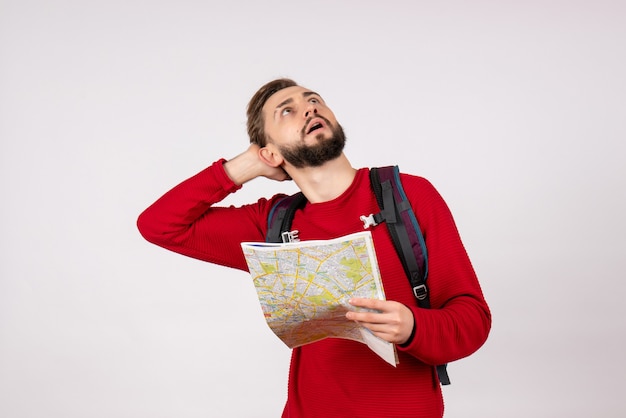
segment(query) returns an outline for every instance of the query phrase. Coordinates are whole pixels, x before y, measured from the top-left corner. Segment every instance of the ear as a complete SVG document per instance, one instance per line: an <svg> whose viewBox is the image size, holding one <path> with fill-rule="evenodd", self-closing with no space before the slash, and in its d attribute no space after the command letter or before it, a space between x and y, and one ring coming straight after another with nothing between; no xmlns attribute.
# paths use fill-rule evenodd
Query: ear
<svg viewBox="0 0 626 418"><path fill-rule="evenodd" d="M280 167L283 163L283 158L271 144L259 149L258 153L259 157L263 162L272 167Z"/></svg>

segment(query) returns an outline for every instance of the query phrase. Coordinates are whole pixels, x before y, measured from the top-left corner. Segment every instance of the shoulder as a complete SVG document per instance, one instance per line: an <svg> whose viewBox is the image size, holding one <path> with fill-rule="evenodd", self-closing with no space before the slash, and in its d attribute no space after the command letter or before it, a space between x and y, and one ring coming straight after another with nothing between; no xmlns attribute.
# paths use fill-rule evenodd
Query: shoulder
<svg viewBox="0 0 626 418"><path fill-rule="evenodd" d="M291 202L296 195L289 195L280 193L274 195L270 197L263 197L259 198L256 202L246 206L254 206L258 207L260 212L268 212L278 205L282 205L286 202Z"/></svg>
<svg viewBox="0 0 626 418"><path fill-rule="evenodd" d="M400 185L406 196L412 203L419 198L422 200L431 198L438 199L442 198L432 183L426 178L421 176L400 171L399 173ZM387 167L382 167L362 168L358 170L357 177L361 179L361 183L369 180L364 180L369 178L373 170L385 168L391 168L391 166ZM379 177L380 181L393 175L391 171L385 170L386 171L383 177Z"/></svg>
<svg viewBox="0 0 626 418"><path fill-rule="evenodd" d="M434 187L430 181L424 177L412 174L405 173L400 171L400 178L403 185L414 187L430 188L434 189Z"/></svg>
<svg viewBox="0 0 626 418"><path fill-rule="evenodd" d="M399 174L400 180L404 188L413 188L434 189L434 187L429 180L424 177L400 171ZM359 169L357 177L368 177L372 170L378 169L380 170L384 168L391 168L391 166L387 167L379 167L363 168ZM386 176L392 176L391 171L387 171Z"/></svg>
<svg viewBox="0 0 626 418"><path fill-rule="evenodd" d="M440 197L438 192L434 185L426 178L421 176L400 172L400 179L403 188L405 192L410 199L414 194L427 195L427 196L431 195Z"/></svg>
<svg viewBox="0 0 626 418"><path fill-rule="evenodd" d="M447 205L439 192L433 184L429 180L424 177L405 173L400 173L400 179L406 196L414 208L428 209L437 211L441 209L448 211Z"/></svg>

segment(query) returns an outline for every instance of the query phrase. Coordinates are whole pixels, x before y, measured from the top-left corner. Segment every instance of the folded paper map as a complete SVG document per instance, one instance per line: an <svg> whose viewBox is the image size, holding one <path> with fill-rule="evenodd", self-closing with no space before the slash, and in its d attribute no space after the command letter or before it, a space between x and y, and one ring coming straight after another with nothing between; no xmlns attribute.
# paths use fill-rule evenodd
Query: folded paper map
<svg viewBox="0 0 626 418"><path fill-rule="evenodd" d="M347 310L360 310L347 302L353 297L385 299L370 231L365 231L330 240L306 241L280 244L245 242L241 244L259 299L266 320L271 329L288 347L292 348L330 337L350 339L366 344L384 360L395 366L397 362L397 353L394 345L375 336L370 331L345 317Z"/></svg>

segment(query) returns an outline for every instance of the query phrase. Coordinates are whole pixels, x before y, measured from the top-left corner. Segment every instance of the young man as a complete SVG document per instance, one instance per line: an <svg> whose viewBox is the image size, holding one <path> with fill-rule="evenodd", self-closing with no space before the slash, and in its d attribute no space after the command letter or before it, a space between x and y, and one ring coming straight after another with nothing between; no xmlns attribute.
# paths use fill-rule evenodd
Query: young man
<svg viewBox="0 0 626 418"><path fill-rule="evenodd" d="M399 364L394 368L370 351L366 345L348 340L330 338L293 349L284 417L442 417L443 399L434 366L450 362L472 354L486 341L491 325L491 315L451 214L442 198L426 179L401 173L402 184L423 230L429 259L427 280L432 310L419 308L385 225L371 227L387 300L351 299L352 306L370 308L376 312L348 312L345 320L357 321L385 340L397 344ZM254 178L263 177L279 181L293 179L309 202L295 214L292 226L302 240L333 238L364 230L360 216L380 211L369 182L369 169L354 169L343 152L345 136L333 113L318 94L287 79L279 79L266 84L257 92L248 105L248 128L251 144L243 153L228 161L222 159L170 190L141 214L138 221L139 230L148 241L173 251L209 262L248 271L240 245L244 241L265 241L269 211L281 195L239 207L219 207L219 202Z"/></svg>

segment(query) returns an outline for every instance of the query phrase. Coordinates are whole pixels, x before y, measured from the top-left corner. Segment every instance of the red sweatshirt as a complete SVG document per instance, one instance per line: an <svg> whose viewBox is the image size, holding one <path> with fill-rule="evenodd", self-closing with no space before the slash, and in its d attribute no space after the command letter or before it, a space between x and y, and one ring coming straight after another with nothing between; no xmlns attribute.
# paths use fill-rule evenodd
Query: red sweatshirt
<svg viewBox="0 0 626 418"><path fill-rule="evenodd" d="M374 354L366 345L349 340L331 338L293 349L289 374L288 397L282 417L373 417L441 417L443 413L443 399L433 366L453 361L472 354L486 341L491 325L490 312L447 205L431 184L421 177L401 174L401 181L423 231L429 258L427 281L432 309L423 309L418 307L385 225L370 226L387 299L403 303L413 311L416 327L413 339L404 346L398 346L399 364L393 367ZM173 188L143 212L138 219L139 230L148 241L178 253L210 262L247 271L247 267L240 245L244 241L265 241L268 213L278 196L240 207L220 207L215 205L240 187L232 182L223 169L224 160L220 160L201 172ZM360 216L380 211L370 187L368 169L359 169L353 183L343 194L332 201L307 205L295 215L292 226L298 232L301 240L333 238L364 230Z"/></svg>

